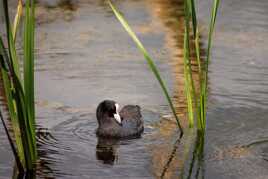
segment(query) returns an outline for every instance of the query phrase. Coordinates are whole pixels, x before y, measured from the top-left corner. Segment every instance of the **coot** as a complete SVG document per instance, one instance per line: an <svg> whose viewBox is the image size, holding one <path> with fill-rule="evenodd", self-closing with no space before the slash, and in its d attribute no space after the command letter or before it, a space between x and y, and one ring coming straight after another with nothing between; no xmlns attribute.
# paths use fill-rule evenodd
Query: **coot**
<svg viewBox="0 0 268 179"><path fill-rule="evenodd" d="M144 129L143 125L143 121L139 106L135 105L127 105L122 108L120 112L119 111L119 106L115 101L109 100L105 100L99 104L96 111L96 115L98 123L98 127L96 132L97 136L102 137L118 138L122 138L139 137L143 131Z"/></svg>

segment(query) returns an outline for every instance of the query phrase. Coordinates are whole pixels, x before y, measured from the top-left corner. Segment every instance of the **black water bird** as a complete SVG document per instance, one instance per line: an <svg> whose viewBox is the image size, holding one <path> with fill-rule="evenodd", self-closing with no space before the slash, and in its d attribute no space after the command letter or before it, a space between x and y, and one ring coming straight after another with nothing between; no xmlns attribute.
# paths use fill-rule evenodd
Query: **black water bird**
<svg viewBox="0 0 268 179"><path fill-rule="evenodd" d="M122 108L120 112L119 111L119 106L115 101L109 100L105 100L99 104L96 111L96 115L98 123L98 127L96 132L97 136L101 137L110 138L127 138L140 137L140 136L144 129L143 125L143 121L139 106L137 105L127 105Z"/></svg>

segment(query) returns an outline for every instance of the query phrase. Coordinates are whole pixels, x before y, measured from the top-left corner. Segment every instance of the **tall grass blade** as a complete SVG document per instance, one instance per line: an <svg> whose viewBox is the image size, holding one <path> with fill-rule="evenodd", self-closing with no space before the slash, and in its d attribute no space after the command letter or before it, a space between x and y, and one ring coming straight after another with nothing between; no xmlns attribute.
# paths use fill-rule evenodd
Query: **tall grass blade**
<svg viewBox="0 0 268 179"><path fill-rule="evenodd" d="M201 83L202 77L202 71L203 73L201 65L200 50L200 43L199 45L200 41L199 36L199 31L197 26L196 30L195 45L195 49L196 57L198 65L199 80Z"/></svg>
<svg viewBox="0 0 268 179"><path fill-rule="evenodd" d="M177 115L171 99L169 95L166 87L158 71L156 66L146 50L140 41L132 30L127 22L124 18L110 1L108 0L108 2L111 8L115 15L122 25L127 32L136 44L139 49L143 54L150 68L154 74L160 85L168 102L169 105L176 120L179 128L181 132L181 137L183 134L183 130L180 123L179 119Z"/></svg>
<svg viewBox="0 0 268 179"><path fill-rule="evenodd" d="M214 1L211 14L211 18L209 28L208 40L207 53L207 57L206 61L207 61L206 66L206 70L207 72L209 61L210 63L211 52L212 42L212 38L214 30L217 14L218 9L220 0L214 0Z"/></svg>
<svg viewBox="0 0 268 179"><path fill-rule="evenodd" d="M183 59L184 61L184 75L185 89L187 104L188 115L189 125L190 128L194 126L194 117L193 102L193 98L192 94L190 74L191 74L191 70L189 67L189 43L188 43L189 41L186 30L185 28L184 41Z"/></svg>
<svg viewBox="0 0 268 179"><path fill-rule="evenodd" d="M20 21L22 14L22 10L23 6L22 4L22 0L18 0L17 12L16 13L14 20L13 26L13 30L14 42L16 41L16 37L17 31Z"/></svg>
<svg viewBox="0 0 268 179"><path fill-rule="evenodd" d="M17 150L10 135L6 125L1 111L0 112L0 117L9 142L14 155L17 166L20 171L23 171L23 165L20 159L20 157L23 158L23 151L19 150L17 153ZM2 74L3 84L4 82L4 88L8 88L6 87L10 88L8 90L11 88L10 84L8 80L8 76L7 71L8 67L6 66L4 58L7 58L7 55L4 48L2 39L0 36L0 60L1 66L0 66ZM21 142L21 139L19 135L20 132L18 131L13 133L15 133L15 140L18 145L22 146ZM14 107L12 106L14 105L9 103L13 100L7 100L8 102L8 106ZM14 118L15 114L13 107L11 111ZM20 127L16 126L15 129L19 130L19 128ZM16 124L15 120L11 122L14 124ZM9 98L11 98L10 93L8 95ZM7 89L5 89L6 92Z"/></svg>
<svg viewBox="0 0 268 179"><path fill-rule="evenodd" d="M190 38L191 40L190 33L190 17L195 16L195 12L194 9L190 9L194 7L191 3L193 1L189 0L185 0L187 1L184 1L185 23L184 43L184 50L183 48L184 55L183 60L184 58L184 70L185 86L185 90L187 102L188 117L189 121L189 126L190 128L194 126L194 116L195 112L198 108L198 104L194 81L193 82L192 69L191 60L190 56L191 52L190 45ZM193 26L195 24L196 26L196 20L194 24L193 22ZM191 14L192 11L194 15Z"/></svg>
<svg viewBox="0 0 268 179"><path fill-rule="evenodd" d="M32 139L31 140L33 146L35 146L35 116L34 95L34 22L34 4L33 0L29 0L27 1L26 2L25 19L24 30L24 83L25 99L25 103L27 111L28 117L28 123ZM33 150L32 156L34 160L35 158L36 160L36 150Z"/></svg>
<svg viewBox="0 0 268 179"><path fill-rule="evenodd" d="M9 56L11 60L10 59L10 63L12 67L11 69L18 77L20 80L20 76L19 63L17 55L16 50L14 39L11 28L9 15L8 8L8 2L7 0L3 0L3 4L5 20L6 24L6 30L8 42Z"/></svg>
<svg viewBox="0 0 268 179"><path fill-rule="evenodd" d="M27 114L27 109L25 103L25 97L23 93L23 89L19 80L16 75L15 77L14 75L14 87L16 90L16 92L14 94L14 98L16 102L16 107L18 115L19 123L21 130L22 141L24 149L24 154L26 166L26 170L33 170L34 168L35 162L35 158L33 158L34 154L33 156L34 150L37 148L34 148L32 140L32 135L29 124L29 120Z"/></svg>
<svg viewBox="0 0 268 179"><path fill-rule="evenodd" d="M8 73L4 70L2 68L1 72L3 80L4 88L6 94L7 100L7 104L9 111L10 116L12 125L15 138L15 139L17 146L18 153L22 163L24 163L25 162L23 145L22 143L20 126L19 125L18 118L14 104L13 96L12 92L13 91L9 89L12 89L11 84L8 75Z"/></svg>
<svg viewBox="0 0 268 179"><path fill-rule="evenodd" d="M198 65L199 87L199 95L203 94L202 93L201 91L204 81L203 74L203 70L201 66L200 52L200 48L199 43L200 43L199 38L198 24L197 22L195 6L195 0L187 0L185 3L185 13L186 29L188 30L188 34L186 34L189 38L189 30L190 32L189 25L191 20L192 22L192 29L194 38L195 52L196 58ZM202 115L201 117L201 113L203 114L203 109L200 108L204 105L202 105L202 101L199 98L199 106L197 105L198 101L196 91L194 91L194 95L193 95L195 103L195 109L197 116L197 127L200 131L201 130L204 122L204 116ZM192 82L192 84L194 88L194 84ZM190 47L189 50L190 52ZM189 109L189 104L188 107Z"/></svg>
<svg viewBox="0 0 268 179"><path fill-rule="evenodd" d="M15 105L14 107L13 91L13 87L10 79L10 75L9 71L10 65L8 65L8 61L9 61L7 53L6 54L2 39L0 36L0 54L2 59L1 60L1 73L3 82L4 90L6 96L8 109L9 111L10 116L14 134L15 139L17 146L18 153L18 157L20 158L22 165L24 164L25 160L24 155L24 151L22 143L21 134L17 115Z"/></svg>
<svg viewBox="0 0 268 179"><path fill-rule="evenodd" d="M207 57L205 63L205 68L202 68L200 56L199 35L197 19L196 15L195 0L184 0L185 8L184 10L185 14L185 35L186 39L184 41L184 51L186 51L184 57L184 63L188 63L190 65L189 61L190 48L189 44L190 38L190 22L192 22L192 27L194 39L195 48L195 52L198 65L199 85L199 107L198 104L197 95L195 90L194 83L192 80L192 76L191 65L189 68L185 67L185 77L186 93L188 104L188 114L190 122L191 127L192 117L191 112L193 112L193 104L190 100L190 98L194 98L195 107L197 116L197 127L199 131L204 131L206 123L207 91L208 66L210 59L211 54L212 38L213 33L216 20L216 17L219 4L219 0L215 0L212 8L210 25L209 28L208 42L207 51Z"/></svg>
<svg viewBox="0 0 268 179"><path fill-rule="evenodd" d="M6 70L8 70L8 68L11 67L7 65L9 60L8 61L8 57L9 59L8 54L4 46L4 45L1 35L0 38L0 54L2 58L1 59L1 67L2 67Z"/></svg>
<svg viewBox="0 0 268 179"><path fill-rule="evenodd" d="M196 32L197 28L197 22L196 15L195 0L191 0L189 3L191 9L191 13L192 25L194 38L195 38L197 34L196 35L197 30Z"/></svg>
<svg viewBox="0 0 268 179"><path fill-rule="evenodd" d="M206 120L206 116L207 98L208 94L207 94L208 76L208 67L210 60L211 55L212 39L213 34L216 20L217 13L219 5L220 0L214 0L213 7L212 5L211 18L209 27L208 42L207 51L207 55L205 67L204 82L202 83L200 99L201 111L202 123L201 125L203 131L205 128Z"/></svg>
<svg viewBox="0 0 268 179"><path fill-rule="evenodd" d="M15 43L14 33L16 33L18 26L19 19L19 15L15 19L13 31L12 32L9 19L8 6L8 0L3 0L3 2L5 13L6 29L8 40L8 56L5 52L5 49L3 45L1 39L1 51L6 61L2 63L3 81L4 81L5 91L7 97L9 110L14 131L16 139L16 142L19 153L20 161L24 164L25 170L29 171L34 169L37 156L35 133L35 123L34 100L34 22L34 0L26 0L24 26L24 53L23 84L20 75L19 64L16 52ZM6 63L8 64L6 69L4 68ZM21 136L18 139L16 136Z"/></svg>
<svg viewBox="0 0 268 179"><path fill-rule="evenodd" d="M19 171L23 171L23 166L21 162L15 146L13 143L12 139L10 135L6 125L1 111L0 112L0 117L5 131L9 142L13 153L15 158L16 164L19 170Z"/></svg>

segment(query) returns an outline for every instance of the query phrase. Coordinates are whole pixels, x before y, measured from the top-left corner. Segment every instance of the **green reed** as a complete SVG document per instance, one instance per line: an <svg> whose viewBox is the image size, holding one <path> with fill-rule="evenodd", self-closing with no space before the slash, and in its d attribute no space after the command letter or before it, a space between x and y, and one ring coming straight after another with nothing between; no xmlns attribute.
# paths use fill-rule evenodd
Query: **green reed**
<svg viewBox="0 0 268 179"><path fill-rule="evenodd" d="M135 43L140 51L141 51L151 70L155 76L159 83L169 105L174 116L176 120L181 133L181 137L183 134L183 130L178 117L176 113L175 108L173 104L164 81L163 81L157 68L157 67L147 51L144 47L143 45L134 32L131 28L128 23L123 16L115 7L111 2L111 1L108 0L108 3L110 6L115 15L120 22L121 24Z"/></svg>
<svg viewBox="0 0 268 179"><path fill-rule="evenodd" d="M196 113L197 121L197 129L200 131L205 131L206 123L206 111L207 107L208 87L208 66L210 61L212 42L212 37L216 20L216 17L220 0L214 0L211 13L211 19L209 27L208 40L207 51L207 55L205 61L201 64L200 53L200 43L197 17L196 16L196 6L194 0L184 0L185 23L184 44L184 60L185 72L184 70L185 78L185 83L186 95L188 106L188 110L189 126L192 127L193 125L193 117ZM192 38L190 35L191 28L194 40L194 51L195 55L198 65L199 87L199 91L195 91L195 85L192 76L193 71L191 65L191 60L189 55L191 52L190 41Z"/></svg>
<svg viewBox="0 0 268 179"><path fill-rule="evenodd" d="M18 6L17 13L14 20L13 27L11 26L8 8L8 0L2 0L3 4L6 28L6 33L8 45L5 48L3 41L3 37L0 35L0 49L1 71L6 98L14 134L17 152L13 150L17 164L17 165L22 166L24 171L35 169L35 163L37 159L37 154L35 132L35 116L34 93L34 36L35 20L34 11L35 9L34 0L26 0L25 7L24 16L22 17L22 0L18 0ZM21 18L22 18L24 23L23 52L23 72L20 71L20 62L16 48L16 34Z"/></svg>

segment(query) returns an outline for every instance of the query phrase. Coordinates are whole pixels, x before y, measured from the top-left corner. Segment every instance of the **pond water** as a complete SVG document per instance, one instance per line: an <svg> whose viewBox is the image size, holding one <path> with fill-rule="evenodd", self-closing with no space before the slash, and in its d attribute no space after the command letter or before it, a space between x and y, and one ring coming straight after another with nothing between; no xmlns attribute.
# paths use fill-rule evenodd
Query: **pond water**
<svg viewBox="0 0 268 179"><path fill-rule="evenodd" d="M268 60L268 2L264 0L253 1L249 0L239 1L226 0L221 2L216 29L212 59L209 69L209 103L204 155L200 166L195 164L191 167L194 158L192 154L196 145L193 131L187 131L179 145L176 141L178 134L176 125L158 84L142 56L116 19L104 0L72 0L60 1L40 0L37 10L36 49L36 78L38 137L40 160L36 178L188 178L242 178L248 179L257 178L261 179L268 178ZM155 61L173 97L178 114L187 128L187 124L185 120L186 106L183 90L183 61L182 57L183 17L183 6L181 0L127 0L123 1L115 1L115 5L119 8L142 41ZM105 99L114 99L122 106L126 104L137 104L141 106L145 124L145 131L141 138L121 141L99 140L95 134L96 124L95 110L98 103ZM14 160L1 124L0 126L0 178L7 179L12 178ZM198 7L200 18L201 38L205 49L207 25L211 0L201 1Z"/></svg>

